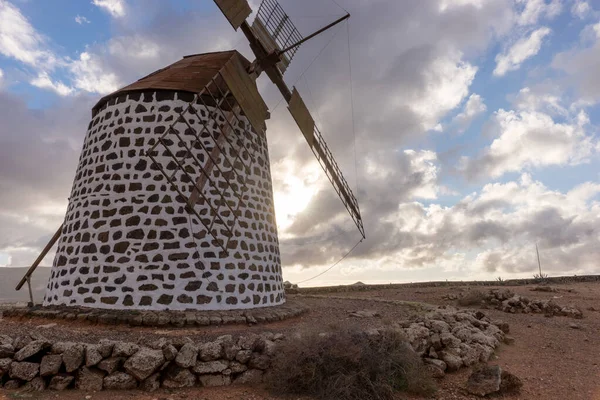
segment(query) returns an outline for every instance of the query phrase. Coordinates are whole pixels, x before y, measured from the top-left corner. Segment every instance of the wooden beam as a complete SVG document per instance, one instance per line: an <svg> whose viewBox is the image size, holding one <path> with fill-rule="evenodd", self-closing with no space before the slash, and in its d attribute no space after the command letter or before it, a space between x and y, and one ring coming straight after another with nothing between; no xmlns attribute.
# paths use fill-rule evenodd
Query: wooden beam
<svg viewBox="0 0 600 400"><path fill-rule="evenodd" d="M49 242L37 258L21 280L16 287L16 290L20 290L24 284L28 281L28 279L33 273L38 266L45 257L50 250L60 237L63 229L63 223L61 225L53 236Z"/></svg>
<svg viewBox="0 0 600 400"><path fill-rule="evenodd" d="M227 122L224 126L223 130L211 152L211 154L203 168L207 174L210 174L215 166L213 160L217 160L221 152L220 149L224 144L226 136L230 134L232 130L231 126L236 114L240 112L240 108L239 105L235 105L227 117ZM193 208L199 199L200 194L195 187L189 199L189 203ZM201 174L196 181L196 186L202 190L208 179L208 178L205 174Z"/></svg>

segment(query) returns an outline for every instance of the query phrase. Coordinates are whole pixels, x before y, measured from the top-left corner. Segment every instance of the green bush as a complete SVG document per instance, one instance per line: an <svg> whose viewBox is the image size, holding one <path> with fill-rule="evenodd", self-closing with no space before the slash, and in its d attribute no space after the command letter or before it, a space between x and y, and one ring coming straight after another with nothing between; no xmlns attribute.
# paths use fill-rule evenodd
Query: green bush
<svg viewBox="0 0 600 400"><path fill-rule="evenodd" d="M435 392L435 383L419 356L411 349L404 336L396 331L388 330L377 336L369 336L362 332L341 330L325 334L304 334L301 339L291 339L280 345L267 380L268 388L278 394L308 395L323 399L354 400L392 400L396 392L401 391L422 395L429 395Z"/></svg>

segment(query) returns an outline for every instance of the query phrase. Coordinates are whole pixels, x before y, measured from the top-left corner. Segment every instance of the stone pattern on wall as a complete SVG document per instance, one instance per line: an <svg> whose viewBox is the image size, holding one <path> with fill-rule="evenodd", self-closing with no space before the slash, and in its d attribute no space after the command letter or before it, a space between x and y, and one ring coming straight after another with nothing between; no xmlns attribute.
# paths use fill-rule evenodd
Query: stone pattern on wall
<svg viewBox="0 0 600 400"><path fill-rule="evenodd" d="M224 174L235 175L244 171L246 188L235 225L229 227L234 231L226 254L200 221L185 209L184 202L146 155L147 151L179 116L193 99L190 93L166 91L128 93L112 99L93 117L84 144L72 190L65 222L43 305L87 306L95 308L169 310L203 309L207 310L255 308L285 303L273 201L272 186L266 136L255 132L244 117L232 133L243 142L244 147L252 151L252 157L245 151L242 155L249 168L229 164L223 155L219 155L218 164L224 175L213 169L218 190L213 186L205 186L208 199L215 205L220 192L230 202L239 202L233 191L240 186L226 184ZM198 160L206 162L220 131L218 124L225 124L220 114L217 122L211 120L207 125L210 130L202 135L203 145L192 146L195 136L181 128L183 122L175 126ZM196 113L186 113L185 117L191 126L198 131L209 119L211 108L195 104ZM157 159L171 174L176 168L164 147L159 146ZM191 195L193 186L176 173L175 181L186 197ZM199 202L195 209L202 217L214 214L206 202ZM186 168L192 176L199 176L201 169L189 163ZM238 151L226 141L224 149L231 155ZM223 206L219 212L227 218L233 218ZM179 150L176 156L181 157L186 150Z"/></svg>

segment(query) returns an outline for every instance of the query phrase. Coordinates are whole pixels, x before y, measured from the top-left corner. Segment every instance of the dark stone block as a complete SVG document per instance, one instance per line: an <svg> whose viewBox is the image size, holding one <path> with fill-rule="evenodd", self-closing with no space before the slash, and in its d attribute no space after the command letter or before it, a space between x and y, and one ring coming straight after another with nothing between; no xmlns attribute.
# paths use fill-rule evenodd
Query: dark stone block
<svg viewBox="0 0 600 400"><path fill-rule="evenodd" d="M184 290L189 291L196 291L200 289L202 285L202 282L200 281L191 281L186 285Z"/></svg>
<svg viewBox="0 0 600 400"><path fill-rule="evenodd" d="M112 305L116 304L117 300L118 302L118 297L117 297L111 296L113 297L102 297L100 300L102 303Z"/></svg>
<svg viewBox="0 0 600 400"><path fill-rule="evenodd" d="M209 291L213 291L214 292L218 291L218 286L215 282L211 282L207 287L208 292Z"/></svg>
<svg viewBox="0 0 600 400"><path fill-rule="evenodd" d="M162 231L160 234L160 239L163 240L167 240L174 239L175 237L175 236L172 232L166 231Z"/></svg>
<svg viewBox="0 0 600 400"><path fill-rule="evenodd" d="M188 258L188 253L172 253L174 254L170 254L168 258L171 262L172 261L184 260Z"/></svg>
<svg viewBox="0 0 600 400"><path fill-rule="evenodd" d="M211 302L212 300L212 298L208 296L204 295L198 295L196 298L196 304L207 304Z"/></svg>
<svg viewBox="0 0 600 400"><path fill-rule="evenodd" d="M151 251L156 250L160 247L159 243L153 242L151 243L146 243L143 247L143 251L148 252L146 251ZM162 260L162 255L161 257L161 262ZM156 260L152 259L154 260L152 261L158 261Z"/></svg>
<svg viewBox="0 0 600 400"><path fill-rule="evenodd" d="M126 295L123 300L123 305L128 306L132 306L134 305L133 298L131 295Z"/></svg>
<svg viewBox="0 0 600 400"><path fill-rule="evenodd" d="M138 215L127 218L125 224L127 227L132 226L138 226L141 220L141 219Z"/></svg>
<svg viewBox="0 0 600 400"><path fill-rule="evenodd" d="M164 294L160 296L160 297L157 301L157 303L165 305L167 305L171 304L173 300L173 296L171 295Z"/></svg>
<svg viewBox="0 0 600 400"><path fill-rule="evenodd" d="M119 210L119 214L121 215L125 215L130 214L133 212L133 207L131 206L124 206Z"/></svg>
<svg viewBox="0 0 600 400"><path fill-rule="evenodd" d="M144 231L141 229L136 229L128 232L126 237L129 239L136 239L140 240L144 238Z"/></svg>
<svg viewBox="0 0 600 400"><path fill-rule="evenodd" d="M156 285L152 284L143 284L145 285L141 285L138 289L141 291L153 291L158 289L158 287Z"/></svg>
<svg viewBox="0 0 600 400"><path fill-rule="evenodd" d="M140 301L139 305L144 306L148 306L152 305L152 298L149 296L143 296Z"/></svg>
<svg viewBox="0 0 600 400"><path fill-rule="evenodd" d="M186 304L190 304L193 303L193 299L192 297L185 294L182 294L177 297L177 301L180 303Z"/></svg>
<svg viewBox="0 0 600 400"><path fill-rule="evenodd" d="M126 186L123 184L117 184L113 186L113 188L114 192L119 193L124 193L126 190Z"/></svg>
<svg viewBox="0 0 600 400"><path fill-rule="evenodd" d="M238 299L235 297L231 296L226 298L226 303L232 305L234 305L238 303Z"/></svg>
<svg viewBox="0 0 600 400"><path fill-rule="evenodd" d="M130 243L128 242L120 242L114 245L114 250L112 250L116 253L124 253L128 250Z"/></svg>

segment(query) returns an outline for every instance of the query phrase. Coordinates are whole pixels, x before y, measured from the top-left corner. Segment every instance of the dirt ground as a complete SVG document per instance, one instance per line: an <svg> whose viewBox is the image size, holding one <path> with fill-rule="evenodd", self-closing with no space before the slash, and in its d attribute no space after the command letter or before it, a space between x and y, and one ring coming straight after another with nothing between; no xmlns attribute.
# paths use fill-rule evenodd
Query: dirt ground
<svg viewBox="0 0 600 400"><path fill-rule="evenodd" d="M503 287L533 299L554 299L559 305L577 305L584 313L584 319L576 320L566 317L547 318L542 314L511 314L492 309L484 310L492 319L500 319L509 323L515 344L502 346L496 351L496 359L491 361L521 378L524 384L520 395L495 397L503 399L573 399L600 400L600 283L572 283L552 286L559 292L531 292L532 286ZM295 295L293 299L308 305L311 311L297 318L265 325L164 329L117 326L104 327L82 323L35 319L19 321L7 318L0 322L0 334L17 335L40 325L60 323L53 327L42 329L48 338L95 343L102 337L143 343L159 337L188 336L195 340L209 339L224 334L240 334L265 331L280 332L291 335L300 330L322 330L341 326L380 327L407 318L424 310L417 302L439 305L457 305L455 300L444 300L444 296L470 290L467 286L446 287L415 288L405 287L358 292L357 291L309 296ZM301 399L297 397L275 397L261 388L247 387L228 387L224 388L199 388L171 391L160 390L150 394L138 391L86 393L78 391L31 393L0 391L0 400L24 398L48 400L57 398L69 400L83 399L92 400L125 399L145 400L210 399L218 400L235 399L260 400ZM467 368L458 372L449 374L439 381L439 389L434 399L476 399L463 390L470 372ZM354 319L348 313L357 310L376 310L382 315L378 318ZM399 300L407 303L393 304L373 300ZM398 399L413 398L399 394ZM480 287L479 290L488 290L494 287ZM577 324L578 329L571 328L570 323Z"/></svg>

